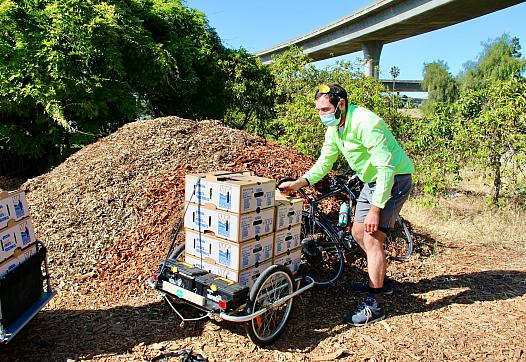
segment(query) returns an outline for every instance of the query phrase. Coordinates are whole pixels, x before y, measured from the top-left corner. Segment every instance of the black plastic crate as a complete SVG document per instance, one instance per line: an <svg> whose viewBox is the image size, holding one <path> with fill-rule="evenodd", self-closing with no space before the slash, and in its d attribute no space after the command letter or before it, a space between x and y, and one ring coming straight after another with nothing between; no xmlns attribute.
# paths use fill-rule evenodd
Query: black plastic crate
<svg viewBox="0 0 526 362"><path fill-rule="evenodd" d="M187 263L170 259L168 259L165 264L164 271L160 278L185 289L192 291L194 291L196 288L195 278L201 275L207 274L208 272L204 270Z"/></svg>
<svg viewBox="0 0 526 362"><path fill-rule="evenodd" d="M221 277L211 273L203 275L196 278L196 283L197 293L221 305L219 302L222 301L226 302L226 309L231 309L239 307L247 301L249 290L249 288L240 284Z"/></svg>
<svg viewBox="0 0 526 362"><path fill-rule="evenodd" d="M39 248L36 253L0 279L0 293L1 315L1 321L4 326L8 326L19 317L39 299L44 289L44 277L42 271L42 263L45 259L46 248Z"/></svg>

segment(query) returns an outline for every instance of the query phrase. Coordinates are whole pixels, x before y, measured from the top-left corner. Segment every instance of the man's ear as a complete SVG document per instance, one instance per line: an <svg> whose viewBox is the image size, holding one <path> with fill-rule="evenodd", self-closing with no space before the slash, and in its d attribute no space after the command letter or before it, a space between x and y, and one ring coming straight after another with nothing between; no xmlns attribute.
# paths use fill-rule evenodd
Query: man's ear
<svg viewBox="0 0 526 362"><path fill-rule="evenodd" d="M342 111L343 110L339 107L339 103L338 106L336 108L334 115L336 119L340 118Z"/></svg>

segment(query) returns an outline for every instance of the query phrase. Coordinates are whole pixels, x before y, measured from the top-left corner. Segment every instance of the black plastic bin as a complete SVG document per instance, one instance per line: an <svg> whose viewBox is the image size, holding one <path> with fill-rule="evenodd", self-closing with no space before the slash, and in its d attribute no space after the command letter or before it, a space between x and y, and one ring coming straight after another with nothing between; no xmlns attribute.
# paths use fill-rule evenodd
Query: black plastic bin
<svg viewBox="0 0 526 362"><path fill-rule="evenodd" d="M56 293L51 290L47 265L46 260L46 249L41 242L37 242L37 252L0 279L0 343L7 343L49 302Z"/></svg>
<svg viewBox="0 0 526 362"><path fill-rule="evenodd" d="M42 272L41 265L45 258L46 248L40 248L36 253L2 278L0 280L1 319L4 326L8 326L17 319L33 304L38 300L43 291L43 284L44 278Z"/></svg>

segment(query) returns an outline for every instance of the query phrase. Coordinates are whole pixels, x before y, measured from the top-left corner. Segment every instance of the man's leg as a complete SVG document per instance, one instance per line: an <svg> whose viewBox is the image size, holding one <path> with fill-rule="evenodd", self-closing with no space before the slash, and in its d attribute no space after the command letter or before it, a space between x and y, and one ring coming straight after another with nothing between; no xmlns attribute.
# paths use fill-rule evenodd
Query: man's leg
<svg viewBox="0 0 526 362"><path fill-rule="evenodd" d="M369 290L369 288L378 288L379 284L384 295L391 295L393 291L391 284L384 288L383 287L386 281L385 276L387 265L387 261L385 257L384 245L386 234L381 231L378 231L372 234L365 233L364 228L364 224L359 222L354 222L352 230L352 234L354 239L366 254L368 267L368 280L356 282L351 285L351 288L356 291L360 291L364 292ZM377 274L383 272L383 276L380 278ZM364 236L367 243L367 245L364 244Z"/></svg>
<svg viewBox="0 0 526 362"><path fill-rule="evenodd" d="M360 244L366 253L368 269L368 280L369 284L367 288L368 295L362 303L358 307L355 312L344 317L345 322L354 326L360 326L376 322L385 318L385 314L381 306L381 295L383 291L383 286L385 277L387 262L384 251L384 241L387 235L381 231L370 233L364 232L364 223L356 223L353 226L353 236L356 234L357 243L360 238L363 242ZM363 231L360 237L357 232L361 229Z"/></svg>
<svg viewBox="0 0 526 362"><path fill-rule="evenodd" d="M364 225L363 223L355 222L352 227L351 233L352 233L353 238L364 252L366 252L366 251L363 240L364 232Z"/></svg>
<svg viewBox="0 0 526 362"><path fill-rule="evenodd" d="M365 232L364 231L363 238L364 247L367 257L367 261L369 281L369 286L372 288L379 289L383 287L387 266L387 261L384 250L384 243L386 235L383 231L377 231L370 234Z"/></svg>

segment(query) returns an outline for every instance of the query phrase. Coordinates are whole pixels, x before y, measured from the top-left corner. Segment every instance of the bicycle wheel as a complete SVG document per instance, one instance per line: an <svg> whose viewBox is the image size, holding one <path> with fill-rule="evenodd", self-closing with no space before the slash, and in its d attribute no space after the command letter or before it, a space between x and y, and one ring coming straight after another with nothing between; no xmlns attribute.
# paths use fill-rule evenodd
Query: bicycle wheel
<svg viewBox="0 0 526 362"><path fill-rule="evenodd" d="M294 292L294 286L293 277L289 269L282 265L272 265L261 274L251 288L246 310L248 314L259 311L270 306L278 300ZM252 342L259 346L268 345L277 339L283 332L287 323L293 304L293 299L290 299L284 303L274 307L269 308L266 312L253 319L245 324L247 333Z"/></svg>
<svg viewBox="0 0 526 362"><path fill-rule="evenodd" d="M391 259L402 261L406 260L412 255L413 251L413 241L411 233L404 220L399 216L398 216L393 229L389 233L386 239L385 244L386 256Z"/></svg>
<svg viewBox="0 0 526 362"><path fill-rule="evenodd" d="M302 248L302 263L300 271L303 275L307 275L313 278L317 286L328 286L334 283L343 274L344 266L344 261L342 247L336 236L333 236L326 225L317 218L310 215L307 211L303 211L302 220L301 232L300 236Z"/></svg>

